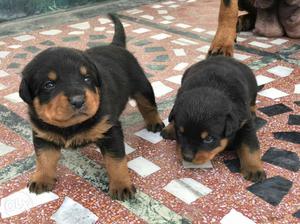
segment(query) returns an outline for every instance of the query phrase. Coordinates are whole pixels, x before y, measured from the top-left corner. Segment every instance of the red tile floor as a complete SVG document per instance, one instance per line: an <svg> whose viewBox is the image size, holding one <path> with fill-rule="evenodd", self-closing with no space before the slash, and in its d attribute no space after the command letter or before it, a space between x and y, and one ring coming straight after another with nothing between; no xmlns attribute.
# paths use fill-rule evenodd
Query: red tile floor
<svg viewBox="0 0 300 224"><path fill-rule="evenodd" d="M21 69L39 52L51 46L65 46L83 49L94 46L109 43L113 34L112 24L103 14L74 23L53 26L0 39L0 196L1 200L0 209L1 216L0 223L202 223L240 224L245 223L300 223L300 174L299 170L300 140L300 49L300 40L285 38L267 38L255 36L249 32L239 34L235 50L235 58L247 64L254 70L259 84L266 84L258 97L258 135L263 153L264 165L268 179L259 185L247 181L237 172L236 157L232 152L224 152L212 161L212 168L185 169L175 152L175 142L163 140L157 135L149 134L144 129L143 122L134 102L130 101L121 118L123 124L131 178L138 190L135 200L123 202L112 201L107 194L107 176L103 166L101 153L94 145L73 151L65 150L59 168L59 179L52 193L47 193L37 196L30 194L26 191L26 184L34 168L34 160L30 126L28 122L25 103L18 96ZM159 2L117 12L122 20L126 30L128 42L127 48L137 57L153 86L161 116L166 119L170 110L184 70L194 63L204 58L216 29L219 1L181 0Z"/></svg>

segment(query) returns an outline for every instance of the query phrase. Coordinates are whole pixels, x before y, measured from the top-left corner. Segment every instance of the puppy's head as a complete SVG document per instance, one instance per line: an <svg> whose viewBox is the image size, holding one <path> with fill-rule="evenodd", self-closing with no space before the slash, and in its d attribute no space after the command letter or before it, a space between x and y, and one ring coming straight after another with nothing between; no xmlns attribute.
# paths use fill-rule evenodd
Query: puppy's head
<svg viewBox="0 0 300 224"><path fill-rule="evenodd" d="M82 122L94 116L100 105L100 81L99 75L95 66L85 54L86 53L73 49L56 47L58 48L50 48L37 55L24 69L22 73L23 77L19 91L20 96L35 112L40 119L49 124L60 127L68 127Z"/></svg>
<svg viewBox="0 0 300 224"><path fill-rule="evenodd" d="M183 159L198 164L202 164L214 158L214 156L225 149L228 143L228 139L238 128L238 121L236 116L232 110L232 106L227 98L223 95L219 91L207 88L202 88L200 89L195 89L182 93L176 101L171 118L174 122L178 147L180 149Z"/></svg>

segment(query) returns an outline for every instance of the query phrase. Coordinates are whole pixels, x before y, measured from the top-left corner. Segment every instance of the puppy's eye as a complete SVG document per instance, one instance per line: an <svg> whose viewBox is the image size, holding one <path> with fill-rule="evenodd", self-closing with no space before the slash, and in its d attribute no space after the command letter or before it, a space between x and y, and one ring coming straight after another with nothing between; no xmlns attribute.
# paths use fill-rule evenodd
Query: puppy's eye
<svg viewBox="0 0 300 224"><path fill-rule="evenodd" d="M44 87L45 89L49 90L55 88L55 82L48 80L50 81L45 82Z"/></svg>
<svg viewBox="0 0 300 224"><path fill-rule="evenodd" d="M84 80L86 83L90 83L91 82L91 78L88 76L86 76L85 75Z"/></svg>
<svg viewBox="0 0 300 224"><path fill-rule="evenodd" d="M207 136L204 140L203 138L203 142L206 144L209 144L213 142L215 141L213 140L215 140L213 136Z"/></svg>

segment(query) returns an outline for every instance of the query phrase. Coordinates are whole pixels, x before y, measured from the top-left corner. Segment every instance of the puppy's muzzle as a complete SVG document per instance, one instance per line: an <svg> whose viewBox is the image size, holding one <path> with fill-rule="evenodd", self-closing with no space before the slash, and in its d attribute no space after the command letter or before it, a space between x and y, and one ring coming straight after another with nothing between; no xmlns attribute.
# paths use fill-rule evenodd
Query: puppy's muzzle
<svg viewBox="0 0 300 224"><path fill-rule="evenodd" d="M83 95L77 95L69 97L69 99L68 99L70 103L74 109L78 110L84 107L85 103L85 96Z"/></svg>

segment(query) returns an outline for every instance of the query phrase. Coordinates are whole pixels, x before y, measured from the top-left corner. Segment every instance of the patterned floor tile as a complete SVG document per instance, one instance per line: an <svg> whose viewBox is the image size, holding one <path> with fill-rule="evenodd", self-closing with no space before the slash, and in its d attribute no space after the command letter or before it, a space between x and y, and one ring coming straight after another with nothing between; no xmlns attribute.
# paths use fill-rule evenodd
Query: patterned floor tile
<svg viewBox="0 0 300 224"><path fill-rule="evenodd" d="M280 77L284 77L288 76L292 73L294 69L292 68L287 67L283 66L276 66L274 67L267 70L267 71L271 73Z"/></svg>
<svg viewBox="0 0 300 224"><path fill-rule="evenodd" d="M292 182L280 176L274 176L276 177L269 178L260 183L258 183L254 184L247 188L248 190L262 199L274 206L278 205L282 200L283 198L288 192L292 186Z"/></svg>
<svg viewBox="0 0 300 224"><path fill-rule="evenodd" d="M181 178L183 179L173 180L163 188L165 190L186 203L186 204L190 204L199 198L208 194L213 191L212 190L198 182L190 178Z"/></svg>
<svg viewBox="0 0 300 224"><path fill-rule="evenodd" d="M299 170L300 166L300 161L298 155L294 152L283 150L272 147L263 155L262 160L264 161L281 167L292 171L296 172Z"/></svg>
<svg viewBox="0 0 300 224"><path fill-rule="evenodd" d="M72 24L74 25L69 25L69 27L81 30L85 30L90 29L90 23L88 22L81 22L83 23Z"/></svg>
<svg viewBox="0 0 300 224"><path fill-rule="evenodd" d="M53 29L49 30L40 32L40 34L50 36L56 35L62 32L61 30Z"/></svg>
<svg viewBox="0 0 300 224"><path fill-rule="evenodd" d="M222 224L231 224L236 223L251 224L255 224L255 222L254 222L247 217L243 215L243 214L239 212L234 209L231 209L229 213L222 218L221 223Z"/></svg>
<svg viewBox="0 0 300 224"><path fill-rule="evenodd" d="M145 130L147 129L143 129L139 131L134 134L136 135L154 144L155 144L161 141L162 140L162 136L161 138L160 133L155 133Z"/></svg>
<svg viewBox="0 0 300 224"><path fill-rule="evenodd" d="M288 94L282 91L272 87L272 88L267 89L262 91L258 93L259 95L267 97L272 99L276 99L282 97L288 96Z"/></svg>
<svg viewBox="0 0 300 224"><path fill-rule="evenodd" d="M2 156L6 154L7 153L11 152L15 150L15 148L4 144L0 142L0 156Z"/></svg>
<svg viewBox="0 0 300 224"><path fill-rule="evenodd" d="M98 217L88 209L82 206L82 205L68 197L65 197L63 203L59 209L51 216L51 219L55 221L58 224L71 224L78 223L87 224L91 224L95 223L98 219Z"/></svg>
<svg viewBox="0 0 300 224"><path fill-rule="evenodd" d="M163 96L168 93L173 91L173 89L167 86L161 82L160 81L156 81L156 82L151 83L154 91L155 97L159 97Z"/></svg>
<svg viewBox="0 0 300 224"><path fill-rule="evenodd" d="M14 38L14 39L19 41L23 42L35 39L35 37L31 35L23 35L15 37Z"/></svg>
<svg viewBox="0 0 300 224"><path fill-rule="evenodd" d="M148 160L140 156L128 162L128 167L133 170L138 174L143 177L146 177L160 170L160 167Z"/></svg>
<svg viewBox="0 0 300 224"><path fill-rule="evenodd" d="M269 116L269 117L281 114L293 111L292 109L285 105L281 103L280 104L276 104L269 106L261 108L258 108L258 110L265 114Z"/></svg>
<svg viewBox="0 0 300 224"><path fill-rule="evenodd" d="M273 133L275 138L281 140L297 144L300 144L300 132L275 132Z"/></svg>

